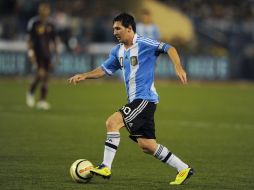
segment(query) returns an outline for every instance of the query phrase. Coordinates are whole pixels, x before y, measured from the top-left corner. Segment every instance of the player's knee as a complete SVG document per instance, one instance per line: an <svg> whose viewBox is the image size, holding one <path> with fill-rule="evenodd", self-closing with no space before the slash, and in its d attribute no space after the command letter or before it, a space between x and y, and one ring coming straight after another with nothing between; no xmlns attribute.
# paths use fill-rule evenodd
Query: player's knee
<svg viewBox="0 0 254 190"><path fill-rule="evenodd" d="M43 83L41 86L41 89L45 89L43 90L47 89L47 84Z"/></svg>
<svg viewBox="0 0 254 190"><path fill-rule="evenodd" d="M147 154L153 154L153 151L151 147L146 144L141 144L139 145L142 151Z"/></svg>
<svg viewBox="0 0 254 190"><path fill-rule="evenodd" d="M119 131L124 125L122 120L122 116L120 115L121 114L117 112L115 113L108 118L106 122L106 127L108 132L112 132Z"/></svg>
<svg viewBox="0 0 254 190"><path fill-rule="evenodd" d="M106 120L106 127L108 131L115 131L117 129L117 125L115 121L113 120L115 119L109 118Z"/></svg>

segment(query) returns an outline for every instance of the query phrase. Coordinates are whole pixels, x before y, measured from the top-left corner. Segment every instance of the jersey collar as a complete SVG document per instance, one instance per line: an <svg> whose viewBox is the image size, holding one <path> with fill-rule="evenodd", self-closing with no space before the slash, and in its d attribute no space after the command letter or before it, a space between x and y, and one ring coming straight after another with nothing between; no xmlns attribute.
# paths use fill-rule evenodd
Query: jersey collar
<svg viewBox="0 0 254 190"><path fill-rule="evenodd" d="M136 43L138 35L135 33L133 39L133 45Z"/></svg>

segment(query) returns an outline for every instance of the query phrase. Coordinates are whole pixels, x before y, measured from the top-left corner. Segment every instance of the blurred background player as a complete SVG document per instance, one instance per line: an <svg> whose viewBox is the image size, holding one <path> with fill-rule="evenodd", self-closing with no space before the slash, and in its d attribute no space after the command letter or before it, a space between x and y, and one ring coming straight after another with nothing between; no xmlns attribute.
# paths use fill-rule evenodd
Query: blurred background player
<svg viewBox="0 0 254 190"><path fill-rule="evenodd" d="M153 23L151 13L148 9L143 9L141 15L141 21L137 23L137 34L141 35L142 36L150 38L155 40L159 40L160 36L160 34L157 26Z"/></svg>
<svg viewBox="0 0 254 190"><path fill-rule="evenodd" d="M56 38L55 29L53 23L49 20L50 10L50 5L47 3L40 3L38 11L38 16L31 18L29 22L27 27L29 36L28 37L28 55L29 59L32 64L36 69L35 77L27 93L26 102L29 107L35 107L35 90L41 82L40 94L40 98L36 106L39 109L47 110L50 109L50 104L46 100L48 89L48 81L49 71L52 67L51 62L51 44L53 44L53 48L57 53L56 48L57 44L56 43Z"/></svg>

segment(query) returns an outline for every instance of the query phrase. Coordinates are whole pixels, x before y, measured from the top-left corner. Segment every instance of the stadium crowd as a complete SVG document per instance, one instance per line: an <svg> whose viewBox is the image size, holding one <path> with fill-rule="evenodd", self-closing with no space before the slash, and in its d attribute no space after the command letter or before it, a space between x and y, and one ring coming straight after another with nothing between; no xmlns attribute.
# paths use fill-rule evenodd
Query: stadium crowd
<svg viewBox="0 0 254 190"><path fill-rule="evenodd" d="M254 0L239 1L235 0L231 1L225 0L206 0L208 1L194 0L191 1L187 0L176 1L168 0L159 0L161 3L179 10L191 18L195 28L196 34L193 45L191 46L187 44L181 43L181 39L176 39L175 42L169 42L180 47L183 51L193 54L199 54L219 56L230 56L237 62L242 64L244 76L253 77L250 71L254 70L251 63L254 59ZM112 34L112 26L111 19L117 13L121 6L114 1L110 1L115 6L109 6L109 1L77 0L73 1L62 0L64 1L51 0L50 2L52 9L52 19L56 24L56 28L61 40L61 47L62 51L69 51L78 53L86 51L86 45L95 42L114 42L114 38ZM24 1L26 0L9 0L0 2L0 39L5 40L25 40L26 36L26 28L28 20L33 16L37 14L37 7L41 0Z"/></svg>
<svg viewBox="0 0 254 190"><path fill-rule="evenodd" d="M189 16L193 21L198 39L197 40L197 44L195 51L199 53L216 55L229 56L235 65L240 64L242 65L234 68L242 68L242 74L241 78L254 79L254 67L253 65L254 55L254 0L239 1L235 0L208 0L204 1L200 0L183 0L179 1L161 0L160 1L183 12Z"/></svg>
<svg viewBox="0 0 254 190"><path fill-rule="evenodd" d="M72 1L54 1L47 1L51 4L52 14L51 18L56 25L57 32L63 44L64 50L78 52L82 51L82 47L85 47L85 44L92 42L110 42L114 40L112 33L111 19L115 12L108 7L103 5L103 2L91 1L90 0L84 1L80 0ZM25 40L26 37L27 25L29 19L37 14L37 6L42 1L36 0L31 1L13 0L8 1L0 1L0 8L1 15L0 26L0 38L7 40Z"/></svg>

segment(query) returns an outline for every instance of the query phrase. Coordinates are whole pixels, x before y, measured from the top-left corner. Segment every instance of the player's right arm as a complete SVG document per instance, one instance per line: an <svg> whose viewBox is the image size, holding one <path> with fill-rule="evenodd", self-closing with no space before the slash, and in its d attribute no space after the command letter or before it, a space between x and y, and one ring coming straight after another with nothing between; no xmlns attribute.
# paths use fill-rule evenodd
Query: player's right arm
<svg viewBox="0 0 254 190"><path fill-rule="evenodd" d="M89 72L84 73L75 75L67 80L69 81L67 82L75 84L81 81L83 81L87 79L97 79L102 77L106 74L102 68L100 67L97 68Z"/></svg>
<svg viewBox="0 0 254 190"><path fill-rule="evenodd" d="M95 79L100 78L106 75L111 75L119 69L121 69L121 67L116 55L117 50L118 52L119 46L115 46L111 51L107 60L99 67L89 72L84 73L82 74L78 74L68 79L69 83L71 83L75 84L81 81L83 81L87 79Z"/></svg>
<svg viewBox="0 0 254 190"><path fill-rule="evenodd" d="M36 66L36 59L35 54L33 48L33 43L31 39L31 37L29 34L28 39L28 50L27 54L31 64L35 66Z"/></svg>
<svg viewBox="0 0 254 190"><path fill-rule="evenodd" d="M35 65L36 67L36 58L34 50L34 46L32 37L34 30L33 31L34 26L34 22L35 20L33 17L29 22L27 28L28 35L27 44L28 49L27 54L31 64Z"/></svg>

